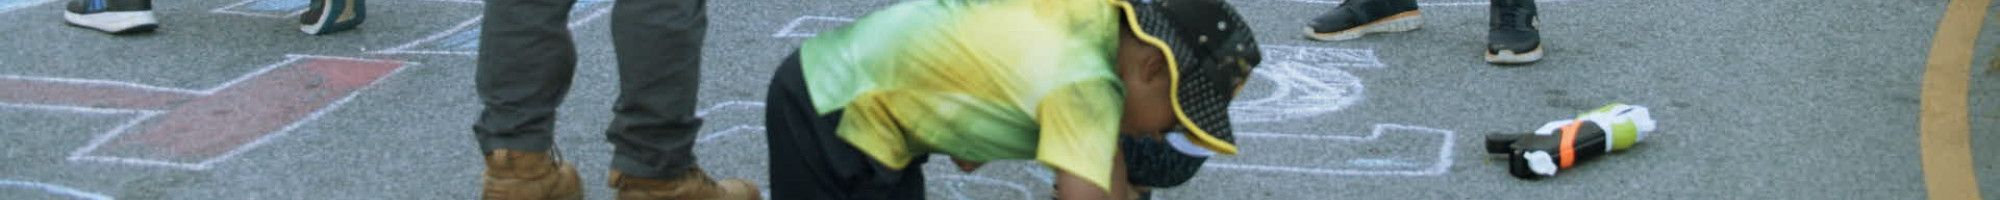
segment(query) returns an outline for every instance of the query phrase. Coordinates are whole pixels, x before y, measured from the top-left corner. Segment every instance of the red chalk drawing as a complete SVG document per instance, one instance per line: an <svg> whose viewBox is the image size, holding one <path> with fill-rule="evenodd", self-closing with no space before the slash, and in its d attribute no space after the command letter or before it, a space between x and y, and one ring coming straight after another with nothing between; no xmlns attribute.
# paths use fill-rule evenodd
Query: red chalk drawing
<svg viewBox="0 0 2000 200"><path fill-rule="evenodd" d="M11 76L0 76L0 88L11 88L0 92L0 106L102 113L131 113L139 116L103 134L70 155L71 161L98 161L204 170L216 162L223 161L281 135L338 107L364 88L398 71L408 64L404 62L333 57L292 55L285 60L208 90L187 90L111 81Z"/></svg>

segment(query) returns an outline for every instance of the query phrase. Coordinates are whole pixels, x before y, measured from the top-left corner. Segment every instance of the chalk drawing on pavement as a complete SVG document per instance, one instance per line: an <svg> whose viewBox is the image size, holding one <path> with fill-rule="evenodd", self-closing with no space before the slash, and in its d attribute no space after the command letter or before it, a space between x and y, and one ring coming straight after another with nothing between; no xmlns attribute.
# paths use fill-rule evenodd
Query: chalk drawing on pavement
<svg viewBox="0 0 2000 200"><path fill-rule="evenodd" d="M1238 130L1238 146L1243 148L1244 155L1222 157L1211 160L1203 167L1225 171L1343 176L1435 176L1449 173L1457 134L1451 130L1392 123L1377 123L1362 134L1339 134L1297 133L1293 131ZM1362 102L1366 88L1361 77L1349 72L1353 70L1372 70L1388 68L1370 49L1360 49L1275 45L1262 45L1264 62L1252 77L1253 81L1231 106L1232 120L1240 124L1274 123L1316 118L1343 110ZM811 37L820 31L831 30L852 22L853 18L806 15L793 19L773 34L773 38L796 38ZM1006 180L982 177L981 182L1005 182L1010 187L1030 184L1053 185L1055 175L1039 165L1026 165L1027 171L1035 180ZM1314 152L1310 158L1279 153L1300 150ZM951 197L965 197L963 190L946 190ZM1426 6L1475 5L1471 4L1433 3ZM967 181L934 179L930 181Z"/></svg>
<svg viewBox="0 0 2000 200"><path fill-rule="evenodd" d="M84 191L69 187L58 185L35 182L3 179L0 179L0 188L5 188L9 187L33 189L48 193L71 197L75 199L104 200L110 200L114 198L102 194Z"/></svg>
<svg viewBox="0 0 2000 200"><path fill-rule="evenodd" d="M1356 136L1251 132L1238 132L1238 144L1247 151L1238 156L1226 157L1207 163L1204 167L1222 169L1331 175L1373 176L1378 175L1426 176L1447 174L1452 162L1455 132L1448 130L1397 124L1376 124L1367 136ZM1248 152L1260 149L1292 149L1299 147L1318 147L1315 155L1283 154ZM1390 139L1435 141L1436 145L1413 145ZM1302 143L1295 145L1270 145L1286 143Z"/></svg>
<svg viewBox="0 0 2000 200"><path fill-rule="evenodd" d="M1363 69L1380 68L1384 66L1374 55L1371 50L1263 45L1264 61L1252 76L1259 82L1246 84L1246 91L1271 91L1266 94L1245 94L1231 104L1232 121L1240 123L1268 122L1315 116L1344 109L1362 100L1365 88L1360 79L1340 68L1358 68Z"/></svg>
<svg viewBox="0 0 2000 200"><path fill-rule="evenodd" d="M215 13L239 15L255 17L278 18L288 18L297 16L307 11L310 4L310 0L246 0L214 9L209 12Z"/></svg>
<svg viewBox="0 0 2000 200"><path fill-rule="evenodd" d="M818 32L842 26L853 21L855 19L840 17L818 16L803 16L794 19L773 34L772 37L781 38L797 38L812 37Z"/></svg>
<svg viewBox="0 0 2000 200"><path fill-rule="evenodd" d="M55 0L0 0L0 13L6 13L17 9L36 6L41 5L45 3L51 2L55 2Z"/></svg>
<svg viewBox="0 0 2000 200"><path fill-rule="evenodd" d="M1036 195L1025 185L1017 182L997 179L975 175L945 174L938 176L930 177L926 179L928 185L939 185L946 194L952 198L962 200L987 199L992 199L994 196L968 196L970 186L984 186L989 187L996 186L1009 190L1006 192L1014 192L1025 200L1029 200L1036 199Z"/></svg>
<svg viewBox="0 0 2000 200"><path fill-rule="evenodd" d="M475 16L442 31L396 46L367 53L374 54L419 54L473 56L478 54L478 39L482 31L481 22L485 16ZM570 22L566 25L571 29L576 29L608 14L613 6L610 0L583 0L577 2L571 10Z"/></svg>
<svg viewBox="0 0 2000 200"><path fill-rule="evenodd" d="M263 67L208 89L181 89L115 81L5 75L0 75L0 86L23 89L0 91L0 107L108 114L131 114L133 118L106 132L100 133L87 144L70 153L67 160L102 162L194 170L204 170L263 144L323 115L350 100L361 91L415 63L396 61L305 55L287 55L283 61Z"/></svg>

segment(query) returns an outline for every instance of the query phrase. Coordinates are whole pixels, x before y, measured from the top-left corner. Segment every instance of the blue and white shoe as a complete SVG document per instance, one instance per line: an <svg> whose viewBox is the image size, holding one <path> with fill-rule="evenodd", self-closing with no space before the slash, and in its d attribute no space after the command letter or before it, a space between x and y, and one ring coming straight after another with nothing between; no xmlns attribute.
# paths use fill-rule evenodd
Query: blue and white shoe
<svg viewBox="0 0 2000 200"><path fill-rule="evenodd" d="M312 0L308 11L301 15L300 19L302 31L308 34L317 35L354 29L365 20L365 5L363 0Z"/></svg>
<svg viewBox="0 0 2000 200"><path fill-rule="evenodd" d="M64 14L64 18L67 24L74 26L87 28L113 34L119 34L151 31L160 27L151 7L151 0L70 0Z"/></svg>

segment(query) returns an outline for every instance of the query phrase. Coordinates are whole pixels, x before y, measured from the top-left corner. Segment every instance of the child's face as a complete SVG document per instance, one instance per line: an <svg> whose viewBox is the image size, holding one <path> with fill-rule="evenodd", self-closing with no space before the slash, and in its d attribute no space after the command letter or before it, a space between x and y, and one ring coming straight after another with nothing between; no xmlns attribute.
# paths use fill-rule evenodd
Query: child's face
<svg viewBox="0 0 2000 200"><path fill-rule="evenodd" d="M1129 31L1121 31L1116 63L1116 72L1125 86L1123 117L1121 121L1121 132L1138 133L1151 135L1163 132L1177 125L1171 105L1170 90L1172 86L1165 56L1158 48L1141 42Z"/></svg>

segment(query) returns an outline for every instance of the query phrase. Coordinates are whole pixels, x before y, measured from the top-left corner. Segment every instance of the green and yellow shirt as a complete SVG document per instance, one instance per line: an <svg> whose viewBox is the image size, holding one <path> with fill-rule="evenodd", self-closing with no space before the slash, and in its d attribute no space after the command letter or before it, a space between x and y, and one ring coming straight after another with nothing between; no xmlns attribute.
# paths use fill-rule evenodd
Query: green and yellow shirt
<svg viewBox="0 0 2000 200"><path fill-rule="evenodd" d="M820 33L801 46L802 71L814 105L822 115L844 110L837 134L880 163L900 170L912 159L932 153L943 153L962 160L1034 159L1053 168L1081 176L1101 188L1109 188L1123 101L1123 88L1113 69L1119 23L1109 1L1071 0L1012 0L978 1L936 0L904 2L865 16L844 28Z"/></svg>

